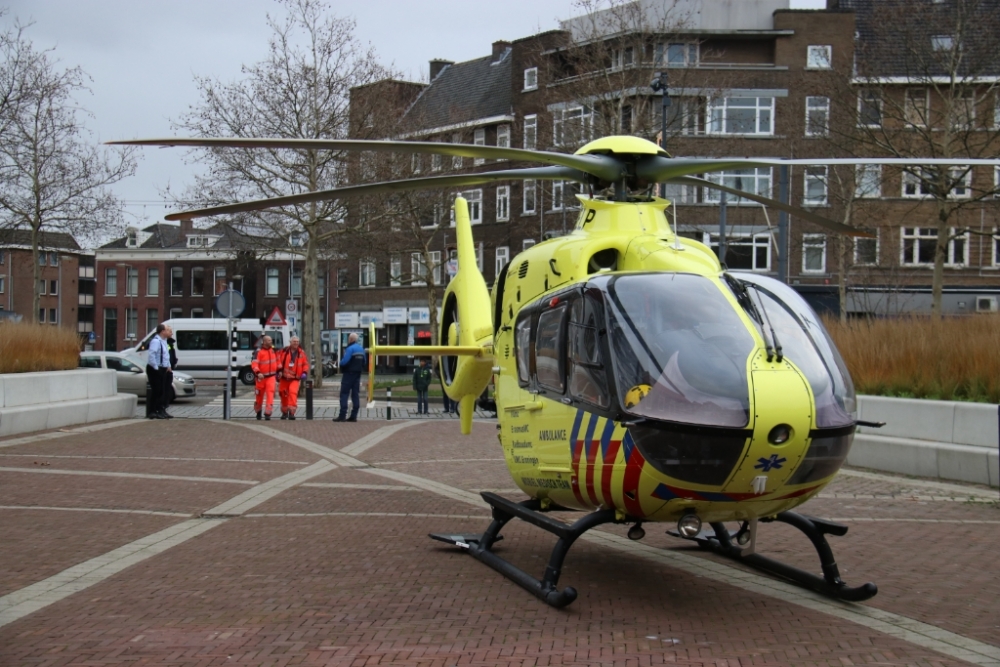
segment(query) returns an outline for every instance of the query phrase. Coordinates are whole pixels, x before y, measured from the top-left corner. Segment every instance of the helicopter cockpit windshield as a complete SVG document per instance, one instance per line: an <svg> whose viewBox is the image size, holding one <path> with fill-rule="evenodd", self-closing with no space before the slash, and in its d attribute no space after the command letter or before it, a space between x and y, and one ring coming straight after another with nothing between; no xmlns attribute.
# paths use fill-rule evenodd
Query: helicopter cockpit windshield
<svg viewBox="0 0 1000 667"><path fill-rule="evenodd" d="M669 274L621 274L610 279L606 286L608 309L609 341L613 351L615 380L624 410L636 416L687 424L742 428L749 424L749 385L747 375L747 361L756 344L752 335L716 283L702 276L681 273Z"/></svg>
<svg viewBox="0 0 1000 667"><path fill-rule="evenodd" d="M769 323L783 349L784 356L798 367L810 384L816 401L816 424L818 428L833 428L853 425L856 420L856 398L852 381L844 363L815 312L795 290L772 278L751 273L736 272L727 274L727 281L741 303L766 339L771 332L762 330ZM765 322L761 323L761 314L763 310Z"/></svg>

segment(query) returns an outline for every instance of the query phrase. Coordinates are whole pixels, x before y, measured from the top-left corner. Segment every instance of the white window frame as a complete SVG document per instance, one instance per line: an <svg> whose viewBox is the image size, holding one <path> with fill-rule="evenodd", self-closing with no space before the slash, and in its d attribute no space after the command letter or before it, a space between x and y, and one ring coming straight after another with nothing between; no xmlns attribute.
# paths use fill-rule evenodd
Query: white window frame
<svg viewBox="0 0 1000 667"><path fill-rule="evenodd" d="M860 164L856 166L855 183L855 198L864 199L876 199L881 198L882 165L872 164Z"/></svg>
<svg viewBox="0 0 1000 667"><path fill-rule="evenodd" d="M592 135L593 123L593 109L584 105L573 105L552 112L553 122L553 146L564 146L569 139L574 139L572 146L589 141ZM566 130L569 125L579 121L579 137L568 137Z"/></svg>
<svg viewBox="0 0 1000 667"><path fill-rule="evenodd" d="M478 271L481 273L483 272L484 264L484 244L480 241L476 246L476 258Z"/></svg>
<svg viewBox="0 0 1000 667"><path fill-rule="evenodd" d="M291 287L291 297L301 297L303 292L303 268L293 268L290 273Z"/></svg>
<svg viewBox="0 0 1000 667"><path fill-rule="evenodd" d="M956 235L956 228L949 228L949 237L947 256L945 266L953 268L964 268L969 266L970 244L970 234L967 229L962 235ZM957 257L956 248L959 242L961 242L961 258Z"/></svg>
<svg viewBox="0 0 1000 667"><path fill-rule="evenodd" d="M276 267L267 267L265 271L265 296L278 296L280 292L280 270ZM272 277L274 286L273 290L271 289Z"/></svg>
<svg viewBox="0 0 1000 667"><path fill-rule="evenodd" d="M509 261L509 246L498 246L495 250L495 276L499 276L503 268Z"/></svg>
<svg viewBox="0 0 1000 667"><path fill-rule="evenodd" d="M775 97L762 97L722 96L709 99L706 111L706 134L718 136L722 135L737 136L774 136ZM730 126L738 121L731 116L735 111L753 110L754 118L752 132L741 132L731 131ZM754 100L753 105L743 104L747 100Z"/></svg>
<svg viewBox="0 0 1000 667"><path fill-rule="evenodd" d="M529 239L531 238L522 240L522 251L526 250L530 248L536 244L535 239Z"/></svg>
<svg viewBox="0 0 1000 667"><path fill-rule="evenodd" d="M125 267L126 272L125 291L125 296L135 297L139 296L139 271L137 267Z"/></svg>
<svg viewBox="0 0 1000 667"><path fill-rule="evenodd" d="M398 255L392 255L390 258L390 286L400 286L402 282L401 279L402 272L401 267L401 257Z"/></svg>
<svg viewBox="0 0 1000 667"><path fill-rule="evenodd" d="M535 214L537 207L537 190L536 181L532 179L522 181L522 214L525 215Z"/></svg>
<svg viewBox="0 0 1000 667"><path fill-rule="evenodd" d="M828 168L825 166L807 166L803 171L803 193L802 202L803 206L812 207L823 207L828 206ZM821 186L822 192L821 196L810 195L811 186L815 186L817 190Z"/></svg>
<svg viewBox="0 0 1000 667"><path fill-rule="evenodd" d="M749 233L738 233L734 232L727 234L727 248L735 246L750 246L752 259L750 271L755 272L769 272L773 261L771 236L769 232ZM703 233L703 243L711 248L714 254L718 255L719 234ZM765 250L765 266L757 266L757 250L762 248Z"/></svg>
<svg viewBox="0 0 1000 667"><path fill-rule="evenodd" d="M470 222L474 225L482 223L483 215L483 189L476 189L462 192L461 196L467 200ZM454 219L451 224L454 226Z"/></svg>
<svg viewBox="0 0 1000 667"><path fill-rule="evenodd" d="M802 274L826 274L827 237L826 234L804 234L802 242ZM817 248L820 252L820 264L819 268L809 268L809 258L810 250L816 250Z"/></svg>
<svg viewBox="0 0 1000 667"><path fill-rule="evenodd" d="M105 289L104 296L117 296L117 267L107 267L105 270Z"/></svg>
<svg viewBox="0 0 1000 667"><path fill-rule="evenodd" d="M535 150L537 146L538 132L538 118L537 114L532 114L524 116L523 125L523 148L527 150Z"/></svg>
<svg viewBox="0 0 1000 667"><path fill-rule="evenodd" d="M204 309L199 307L197 308L192 308L190 312L190 318L204 318Z"/></svg>
<svg viewBox="0 0 1000 667"><path fill-rule="evenodd" d="M807 50L806 65L805 69L810 70L827 70L832 69L832 45L808 45Z"/></svg>
<svg viewBox="0 0 1000 667"><path fill-rule="evenodd" d="M938 236L936 227L902 227L900 231L900 265L910 267L933 267L934 263L933 255L928 262L919 262L919 251L920 241L930 243L935 250ZM957 236L955 228L949 228L949 237L945 266L952 268L962 268L969 266L970 236L969 231ZM907 241L917 241L916 251L910 253L914 261L907 261ZM961 257L956 261L956 248L959 242L961 243Z"/></svg>
<svg viewBox="0 0 1000 667"><path fill-rule="evenodd" d="M552 181L551 210L556 211L562 210L564 206L564 181Z"/></svg>
<svg viewBox="0 0 1000 667"><path fill-rule="evenodd" d="M126 340L136 340L138 331L138 308L134 308L125 307L125 336Z"/></svg>
<svg viewBox="0 0 1000 667"><path fill-rule="evenodd" d="M197 266L199 267L192 267L190 273L190 282L191 296L204 296L205 290L204 281L204 267ZM196 272L200 272L202 285L200 292L195 292L195 280Z"/></svg>
<svg viewBox="0 0 1000 667"><path fill-rule="evenodd" d="M812 137L820 137L829 135L830 113L830 98L821 96L807 96L805 107L805 136ZM822 113L822 122L814 122L814 117Z"/></svg>
<svg viewBox="0 0 1000 667"><path fill-rule="evenodd" d="M416 286L422 286L426 285L427 267L424 261L422 252L413 252L411 255L411 285Z"/></svg>
<svg viewBox="0 0 1000 667"><path fill-rule="evenodd" d="M675 68L688 67L697 67L699 63L699 42L670 42L666 43L660 42L654 48L654 65L660 66L664 65Z"/></svg>
<svg viewBox="0 0 1000 667"><path fill-rule="evenodd" d="M159 268L147 268L147 289L146 296L153 296L155 297L159 295L160 280L159 279Z"/></svg>
<svg viewBox="0 0 1000 667"><path fill-rule="evenodd" d="M422 167L422 155L419 153L413 153L411 156L411 173L415 175L421 173Z"/></svg>
<svg viewBox="0 0 1000 667"><path fill-rule="evenodd" d="M431 251L428 253L430 256L430 261L432 262L433 266L431 273L434 279L435 285L442 286L442 272L443 264L441 259L442 255L441 251Z"/></svg>
<svg viewBox="0 0 1000 667"><path fill-rule="evenodd" d="M937 52L954 50L954 36L950 35L932 35L930 39L931 41L931 49Z"/></svg>
<svg viewBox="0 0 1000 667"><path fill-rule="evenodd" d="M538 67L530 67L523 70L523 88L522 92L526 92L536 90L538 89Z"/></svg>
<svg viewBox="0 0 1000 667"><path fill-rule="evenodd" d="M170 269L170 297L184 296L183 289L183 267L179 267L175 266ZM175 273L179 273L180 280L179 283L181 288L179 292L174 292L174 281Z"/></svg>
<svg viewBox="0 0 1000 667"><path fill-rule="evenodd" d="M486 146L485 139L485 128L478 128L474 130L474 135L473 144L477 146ZM485 158L473 158L473 166L479 166L485 163Z"/></svg>
<svg viewBox="0 0 1000 667"><path fill-rule="evenodd" d="M903 171L901 179L901 197L905 199L931 199L935 196L929 190L927 181L919 176L908 171ZM957 166L949 168L950 178L956 178L959 172L966 171L961 180L948 193L948 199L965 199L971 197L972 167ZM913 188L909 193L908 188Z"/></svg>
<svg viewBox="0 0 1000 667"><path fill-rule="evenodd" d="M50 279L49 282L49 295L53 296L58 295L59 291L59 279Z"/></svg>
<svg viewBox="0 0 1000 667"><path fill-rule="evenodd" d="M771 197L771 190L773 185L772 170L768 167L720 171L711 173L705 175L706 180L767 197ZM705 203L720 204L724 193L710 188L704 188L703 199ZM730 194L726 194L727 205L752 206L760 206L756 202ZM754 187L748 188L739 185L745 185L747 180L752 181Z"/></svg>
<svg viewBox="0 0 1000 667"><path fill-rule="evenodd" d="M879 230L876 230L876 234L874 239L863 237L854 237L853 256L853 264L859 266L879 266L880 250L880 235ZM874 262L862 262L859 256L859 246L861 242L875 241Z"/></svg>
<svg viewBox="0 0 1000 667"><path fill-rule="evenodd" d="M928 123L930 104L929 89L924 87L916 87L904 89L904 120L906 124L911 127L926 127Z"/></svg>
<svg viewBox="0 0 1000 667"><path fill-rule="evenodd" d="M699 202L699 195L702 188L699 186L695 186L683 184L674 184L668 183L666 186L666 193L665 197L676 205L681 204L695 204Z"/></svg>
<svg viewBox="0 0 1000 667"><path fill-rule="evenodd" d="M431 172L438 172L442 170L442 155L435 153L431 155Z"/></svg>
<svg viewBox="0 0 1000 667"><path fill-rule="evenodd" d="M994 227L992 237L992 247L991 268L1000 268L1000 227Z"/></svg>
<svg viewBox="0 0 1000 667"><path fill-rule="evenodd" d="M510 125L505 124L497 126L497 135L496 144L498 148L511 148L511 130ZM505 161L507 158L497 158L497 161Z"/></svg>
<svg viewBox="0 0 1000 667"><path fill-rule="evenodd" d="M47 295L47 279L38 279L37 291L39 295Z"/></svg>
<svg viewBox="0 0 1000 667"><path fill-rule="evenodd" d="M228 283L226 279L226 267L214 267L213 272L213 290L215 295L219 295L228 288ZM221 279L221 289L220 286L220 277Z"/></svg>
<svg viewBox="0 0 1000 667"><path fill-rule="evenodd" d="M883 99L879 92L871 90L862 90L858 92L857 109L858 116L857 121L857 126L861 128L878 128L882 127L883 121ZM873 104L878 113L877 122L866 122L864 111L867 104Z"/></svg>
<svg viewBox="0 0 1000 667"><path fill-rule="evenodd" d="M168 319L175 319L183 317L183 309L181 308L175 307L170 309Z"/></svg>
<svg viewBox="0 0 1000 667"><path fill-rule="evenodd" d="M368 260L361 260L359 263L359 288L368 288L375 287L376 283L376 271L375 262Z"/></svg>
<svg viewBox="0 0 1000 667"><path fill-rule="evenodd" d="M6 276L0 276L0 294L4 294L5 292L5 280Z"/></svg>
<svg viewBox="0 0 1000 667"><path fill-rule="evenodd" d="M510 206L510 186L505 185L496 187L496 222L505 222L509 220Z"/></svg>
<svg viewBox="0 0 1000 667"><path fill-rule="evenodd" d="M463 168L463 156L456 155L452 157L452 169L459 169ZM452 134L452 143L456 144L461 143L462 134L457 132Z"/></svg>
<svg viewBox="0 0 1000 667"><path fill-rule="evenodd" d="M965 89L956 89L952 99L953 107L952 128L961 131L967 131L976 127L976 111L977 97L973 88L967 88Z"/></svg>

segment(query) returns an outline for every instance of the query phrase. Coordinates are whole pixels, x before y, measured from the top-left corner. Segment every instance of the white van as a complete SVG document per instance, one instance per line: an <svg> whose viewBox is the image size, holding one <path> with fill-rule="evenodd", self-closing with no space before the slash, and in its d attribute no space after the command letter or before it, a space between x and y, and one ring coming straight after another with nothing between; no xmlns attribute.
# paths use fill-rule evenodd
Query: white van
<svg viewBox="0 0 1000 667"><path fill-rule="evenodd" d="M179 370L199 379L224 379L226 375L229 344L227 337L227 320L223 318L174 318L162 322L172 328ZM254 385L254 375L250 366L253 351L258 345L258 341L265 333L272 338L275 348L283 348L290 336L288 326L262 325L258 319L239 319L234 322L234 330L237 334L239 348L232 353L234 371L245 385ZM155 330L148 333L136 346L124 351L137 353L145 362L148 353L149 342L155 334Z"/></svg>

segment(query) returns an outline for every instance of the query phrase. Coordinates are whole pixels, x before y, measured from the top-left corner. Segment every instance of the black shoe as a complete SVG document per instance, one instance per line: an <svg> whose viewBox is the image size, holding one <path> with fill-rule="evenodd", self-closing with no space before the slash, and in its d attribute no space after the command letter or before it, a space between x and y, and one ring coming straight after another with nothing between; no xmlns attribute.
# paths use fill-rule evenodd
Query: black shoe
<svg viewBox="0 0 1000 667"><path fill-rule="evenodd" d="M288 415L287 414L283 412L280 418L282 420L286 420L288 419Z"/></svg>
<svg viewBox="0 0 1000 667"><path fill-rule="evenodd" d="M159 413L162 419L171 419L174 417L168 413L164 410L161 410Z"/></svg>
<svg viewBox="0 0 1000 667"><path fill-rule="evenodd" d="M257 420L261 420L262 418L262 412L260 411L256 411L256 418Z"/></svg>
<svg viewBox="0 0 1000 667"><path fill-rule="evenodd" d="M271 420L271 415L265 415L264 420L269 421ZM259 417L258 418L259 420Z"/></svg>
<svg viewBox="0 0 1000 667"><path fill-rule="evenodd" d="M296 413L290 412L288 415L288 419L290 420L294 420L296 419L295 414Z"/></svg>
<svg viewBox="0 0 1000 667"><path fill-rule="evenodd" d="M345 420L348 422L357 422L357 417L355 416L353 416Z"/></svg>
<svg viewBox="0 0 1000 667"><path fill-rule="evenodd" d="M162 419L165 417L163 417L158 413L152 413L146 418L149 419Z"/></svg>
<svg viewBox="0 0 1000 667"><path fill-rule="evenodd" d="M337 417L332 419L333 422L344 422L348 420L343 416L339 416Z"/></svg>

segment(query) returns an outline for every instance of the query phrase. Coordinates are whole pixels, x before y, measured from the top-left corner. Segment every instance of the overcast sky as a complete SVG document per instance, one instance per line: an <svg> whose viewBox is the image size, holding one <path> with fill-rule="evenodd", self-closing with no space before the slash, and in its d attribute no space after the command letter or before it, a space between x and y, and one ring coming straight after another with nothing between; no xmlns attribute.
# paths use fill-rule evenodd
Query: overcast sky
<svg viewBox="0 0 1000 667"><path fill-rule="evenodd" d="M198 100L193 75L209 76L228 82L240 79L240 66L264 59L268 40L267 14L283 16L283 8L272 0L0 0L9 10L0 23L34 21L28 35L37 48L55 48L54 54L64 66L80 66L91 78L91 93L78 101L95 116L89 123L96 140L172 136L169 122ZM411 80L426 79L429 59L467 60L489 54L492 41L515 39L558 27L558 20L575 15L574 0L504 0L498 3L479 0L437 0L430 2L407 0L363 0L359 2L330 1L336 13L356 19L358 38L373 45L384 63L390 64ZM116 193L126 201L128 214L139 225L161 220L166 209L160 192L170 183L172 191L182 191L193 168L183 162L183 149L143 149L137 175L115 186ZM792 8L821 8L825 0L791 0Z"/></svg>

